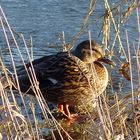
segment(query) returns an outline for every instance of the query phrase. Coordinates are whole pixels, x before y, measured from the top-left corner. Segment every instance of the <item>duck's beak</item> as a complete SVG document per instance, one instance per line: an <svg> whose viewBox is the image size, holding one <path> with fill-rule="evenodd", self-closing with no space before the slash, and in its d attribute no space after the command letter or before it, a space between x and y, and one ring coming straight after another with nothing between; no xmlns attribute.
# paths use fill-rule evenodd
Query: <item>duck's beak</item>
<svg viewBox="0 0 140 140"><path fill-rule="evenodd" d="M98 59L98 61L106 63L113 66L114 68L116 66L115 62L114 62L111 60L105 57Z"/></svg>

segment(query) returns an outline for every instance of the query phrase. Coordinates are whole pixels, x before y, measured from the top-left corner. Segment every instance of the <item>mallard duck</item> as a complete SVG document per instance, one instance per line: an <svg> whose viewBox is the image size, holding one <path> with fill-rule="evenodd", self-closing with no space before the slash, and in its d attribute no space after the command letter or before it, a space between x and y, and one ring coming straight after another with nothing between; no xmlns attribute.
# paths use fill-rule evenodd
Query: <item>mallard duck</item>
<svg viewBox="0 0 140 140"><path fill-rule="evenodd" d="M64 112L68 119L72 119L73 116L71 115L69 110L69 106L73 106L93 101L93 100L101 94L105 90L108 83L108 72L106 68L102 63L103 62L113 65L115 64L110 60L106 58L105 57L105 52L99 45L96 41L90 40L92 41L86 40L81 43L76 47L74 51L69 52L61 52L51 55L42 57L42 58L34 60L32 63L36 74L37 79L39 83L39 87L45 99L50 102L57 104L60 112ZM22 67L17 73L21 92L25 92L28 94L32 94L34 95L31 84L26 71L24 67ZM31 74L30 70L31 65L29 62L27 65L26 63L27 70L29 73L30 76Z"/></svg>

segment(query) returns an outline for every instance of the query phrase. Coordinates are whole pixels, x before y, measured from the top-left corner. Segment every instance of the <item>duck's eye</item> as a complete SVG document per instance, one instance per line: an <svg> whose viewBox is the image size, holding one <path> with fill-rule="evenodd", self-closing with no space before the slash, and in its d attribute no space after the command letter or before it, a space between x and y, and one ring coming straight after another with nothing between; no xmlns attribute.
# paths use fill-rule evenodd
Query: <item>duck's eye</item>
<svg viewBox="0 0 140 140"><path fill-rule="evenodd" d="M84 54L88 52L86 49L84 49L80 52Z"/></svg>

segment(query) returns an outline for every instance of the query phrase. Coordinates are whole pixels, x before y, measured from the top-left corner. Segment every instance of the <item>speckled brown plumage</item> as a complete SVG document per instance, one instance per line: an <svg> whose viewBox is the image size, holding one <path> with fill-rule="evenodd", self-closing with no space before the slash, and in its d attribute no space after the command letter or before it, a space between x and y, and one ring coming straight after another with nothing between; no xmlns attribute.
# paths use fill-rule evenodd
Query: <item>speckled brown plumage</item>
<svg viewBox="0 0 140 140"><path fill-rule="evenodd" d="M108 73L106 67L100 62L105 60L104 58L105 54L104 52L95 41L91 41L91 44L88 40L83 42L78 45L74 52L69 53L65 52L61 52L54 55L46 56L39 59L33 61L33 64L37 79L39 82L39 86L43 95L45 98L47 100L54 103L63 105L67 104L71 106L74 106L82 103L82 102L86 103L91 101L105 90L108 82ZM18 77L20 85L21 91L25 92L29 89L31 85L25 70L26 69L22 68L18 71ZM28 94L34 94L32 90L28 90ZM28 72L29 70L30 64L25 65L27 66ZM112 61L106 61L107 63Z"/></svg>

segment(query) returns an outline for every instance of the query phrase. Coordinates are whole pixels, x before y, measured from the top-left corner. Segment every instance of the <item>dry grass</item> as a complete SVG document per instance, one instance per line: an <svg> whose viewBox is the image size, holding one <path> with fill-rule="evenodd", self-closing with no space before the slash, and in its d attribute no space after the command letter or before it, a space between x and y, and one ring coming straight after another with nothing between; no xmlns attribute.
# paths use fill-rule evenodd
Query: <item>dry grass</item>
<svg viewBox="0 0 140 140"><path fill-rule="evenodd" d="M26 69L25 61L21 52L18 41L15 37L15 34L11 28L3 11L0 6L0 19L1 31L3 35L10 55L11 63L14 75L16 78L14 84L9 77L9 73L3 60L2 55L0 57L1 78L0 83L0 98L1 96L0 105L0 139L4 138L9 139L46 139L50 140L52 139L57 140L62 139L66 140L95 139L119 140L130 139L140 139L140 79L139 48L139 42L136 46L133 42L133 49L130 45L129 34L126 30L126 34L127 54L124 48L121 41L121 37L119 33L119 26L117 25L113 15L113 11L110 7L107 0L105 0L105 7L107 12L104 14L103 31L103 41L105 45L105 48L109 50L110 57L114 56L114 50L115 42L118 41L120 46L120 49L124 57L124 62L121 61L122 67L120 67L121 73L125 78L130 80L131 87L130 94L128 94L122 98L112 88L111 95L103 94L98 100L97 105L93 112L89 112L87 107L84 108L87 112L87 117L85 122L73 124L69 127L65 126L65 121L61 120L56 120L53 115L41 93L32 64L33 55L29 51L26 41L23 34L17 34L21 38L28 56L31 67L30 71L32 76L28 75L32 84L33 89L35 94L36 99L34 102L34 97L28 96L25 94L21 93L17 75L16 72L17 69L12 52L11 44L11 40L16 48L22 62ZM70 49L72 45L85 28L88 20L94 9L96 1L92 1L91 6L87 15L83 22L81 29L77 35L73 38L67 49ZM127 17L138 7L140 3L138 2L132 6L130 5L127 10L123 12L123 16ZM115 34L111 49L107 48L110 37L110 22L114 28ZM19 98L21 103L23 104L22 109L20 105L18 104L16 95L12 88L12 87L16 83ZM132 65L132 56L131 54L132 48L135 53L135 57L137 69L133 70ZM42 116L44 119L40 123L36 109L36 102L37 102L41 111ZM137 89L134 89L133 72L137 75L137 80L138 82ZM138 31L140 34L139 14L137 8L137 19ZM30 46L33 46L32 37ZM9 90L6 89L7 84L9 86ZM113 87L112 83L110 87ZM46 130L44 134L44 129Z"/></svg>

